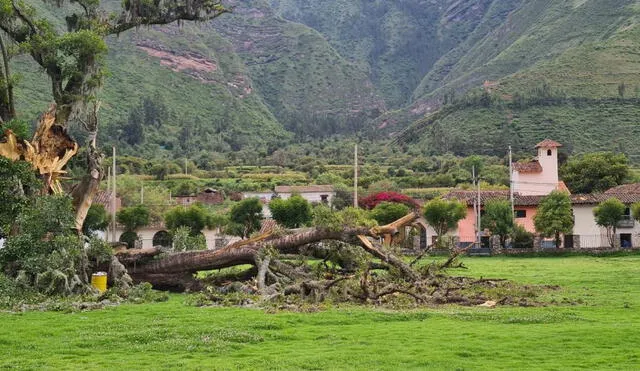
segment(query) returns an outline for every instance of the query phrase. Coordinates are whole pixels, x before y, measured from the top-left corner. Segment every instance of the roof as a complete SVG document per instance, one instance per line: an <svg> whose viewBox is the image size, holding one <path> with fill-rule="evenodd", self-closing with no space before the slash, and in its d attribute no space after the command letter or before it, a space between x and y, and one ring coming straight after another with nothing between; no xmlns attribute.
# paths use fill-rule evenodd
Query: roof
<svg viewBox="0 0 640 371"><path fill-rule="evenodd" d="M555 141L548 139L546 139L536 145L535 148L555 148L562 147L562 144L559 143Z"/></svg>
<svg viewBox="0 0 640 371"><path fill-rule="evenodd" d="M638 193L614 193L592 194L579 194L569 195L573 205L596 205L610 198L616 198L625 204L631 204L640 202L640 192ZM472 206L477 198L477 191L472 191L454 190L443 196L444 199L456 199L465 203L469 206ZM541 195L521 195L515 192L514 197L514 206L537 206L547 196ZM484 205L488 202L496 200L509 200L509 190L504 191L480 191L481 204Z"/></svg>
<svg viewBox="0 0 640 371"><path fill-rule="evenodd" d="M325 192L329 193L334 192L334 187L331 185L312 185L308 186L275 186L275 193L308 193Z"/></svg>
<svg viewBox="0 0 640 371"><path fill-rule="evenodd" d="M577 205L594 205L604 201L611 198L616 198L625 204L631 204L635 203L640 202L640 193L605 193L601 194L577 194L571 196L572 204Z"/></svg>
<svg viewBox="0 0 640 371"><path fill-rule="evenodd" d="M520 173L539 173L543 171L542 167L538 161L536 160L532 160L528 162L517 162L512 164L513 166L513 170L514 170Z"/></svg>
<svg viewBox="0 0 640 371"><path fill-rule="evenodd" d="M477 191L453 191L442 197L445 199L456 199L466 203L468 206L472 206L477 198ZM539 205L541 200L547 196L539 195L523 195L516 193L514 195L514 206L535 206ZM481 204L484 205L488 202L498 200L509 200L510 195L508 190L500 191L480 191Z"/></svg>
<svg viewBox="0 0 640 371"><path fill-rule="evenodd" d="M475 191L453 190L442 197L449 200L454 199L464 202L469 206L473 205L476 199L478 193ZM499 191L480 191L481 204L484 204L490 201L499 200L505 200L509 199L509 190L501 190Z"/></svg>
<svg viewBox="0 0 640 371"><path fill-rule="evenodd" d="M106 205L110 204L112 192L110 191L98 191L94 196L92 202L95 203Z"/></svg>
<svg viewBox="0 0 640 371"><path fill-rule="evenodd" d="M569 189L564 181L559 181L557 186L555 190L562 191L566 192L570 194L571 193Z"/></svg>
<svg viewBox="0 0 640 371"><path fill-rule="evenodd" d="M640 183L634 183L632 184L627 184L614 187L604 192L606 194L618 194L625 193L640 194Z"/></svg>

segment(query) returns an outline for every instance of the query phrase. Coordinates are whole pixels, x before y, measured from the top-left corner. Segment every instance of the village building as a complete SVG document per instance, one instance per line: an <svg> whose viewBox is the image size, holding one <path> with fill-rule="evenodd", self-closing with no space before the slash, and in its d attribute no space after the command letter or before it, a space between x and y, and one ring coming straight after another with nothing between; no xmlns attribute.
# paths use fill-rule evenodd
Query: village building
<svg viewBox="0 0 640 371"><path fill-rule="evenodd" d="M336 194L334 187L331 185L311 185L307 186L276 186L273 191L251 192L243 192L243 198L256 198L260 199L263 205L263 216L270 219L271 215L268 205L270 201L276 198L287 199L296 194L299 195L312 204L324 204L331 205L332 201Z"/></svg>
<svg viewBox="0 0 640 371"><path fill-rule="evenodd" d="M225 199L224 194L220 191L211 188L207 188L200 192L194 195L184 196L175 196L174 199L177 205L189 206L195 203L198 203L210 205L214 205L223 203Z"/></svg>
<svg viewBox="0 0 640 371"><path fill-rule="evenodd" d="M563 246L569 248L601 248L609 246L606 234L606 229L597 225L593 211L598 204L610 198L616 198L626 205L624 219L617 225L616 240L619 247L640 247L640 224L635 221L631 214L631 205L640 201L640 183L623 185L611 189L601 194L571 194L566 186L558 177L557 151L561 144L548 139L536 145L538 156L530 161L513 163L511 181L513 189L514 222L522 226L529 232L536 233L534 221L538 206L544 197L555 190L565 191L570 195L574 219L574 226L572 234L563 237ZM468 244L478 241L477 232L482 237L488 236L488 232L477 229L478 216L475 210L479 200L481 219L484 205L493 200L510 200L510 190L499 190L497 191L453 191L444 196L445 199L458 199L468 206L467 216L459 222L454 234L461 245ZM552 243L547 243L543 240L541 245L551 247Z"/></svg>

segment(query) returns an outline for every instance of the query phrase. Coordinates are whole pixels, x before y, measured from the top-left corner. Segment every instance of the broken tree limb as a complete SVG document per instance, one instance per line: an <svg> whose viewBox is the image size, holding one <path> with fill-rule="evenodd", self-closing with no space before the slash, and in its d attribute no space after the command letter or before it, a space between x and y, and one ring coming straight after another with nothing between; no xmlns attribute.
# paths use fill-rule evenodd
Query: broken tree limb
<svg viewBox="0 0 640 371"><path fill-rule="evenodd" d="M402 225L409 224L418 217L417 213L412 213L389 225L375 228L357 227L346 227L342 230L334 230L323 228L310 228L297 230L291 234L276 237L268 233L240 243L235 243L218 250L191 251L172 254L158 259L149 258L160 254L160 250L152 249L137 252L129 251L117 253L118 257L127 268L133 279L139 281L158 278L158 283L164 284L165 278L159 279L162 275L174 276L172 275L192 274L199 271L218 269L241 265L256 265L258 255L261 250L267 247L273 248L282 254L303 254L306 250L307 245L327 240L340 241L353 245L361 246L367 253L389 265L397 268L407 279L411 280L417 278L417 273L401 259L392 254L377 248L367 237L378 238L379 234L395 230ZM286 276L298 274L302 276L302 272L295 273L273 258L270 263L275 269ZM153 281L149 282L155 285Z"/></svg>

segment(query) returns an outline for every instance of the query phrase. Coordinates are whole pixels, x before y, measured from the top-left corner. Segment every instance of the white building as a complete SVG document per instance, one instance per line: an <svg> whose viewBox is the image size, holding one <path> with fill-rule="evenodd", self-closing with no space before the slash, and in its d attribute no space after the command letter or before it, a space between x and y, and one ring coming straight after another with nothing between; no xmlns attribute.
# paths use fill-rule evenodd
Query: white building
<svg viewBox="0 0 640 371"><path fill-rule="evenodd" d="M535 146L538 153L536 158L527 162L517 162L512 164L512 175L511 180L514 193L525 196L534 195L546 195L557 189L563 190L567 190L563 183L559 181L558 172L558 148L563 145L550 139L546 139Z"/></svg>
<svg viewBox="0 0 640 371"><path fill-rule="evenodd" d="M640 224L633 219L630 208L633 203L640 202L640 193L619 193L615 188L603 194L572 195L572 200L574 219L573 235L579 237L579 248L597 248L610 246L606 236L606 229L597 225L593 211L598 204L610 198L616 198L626 205L625 215L622 221L618 225L616 229L616 245L623 247L640 247Z"/></svg>
<svg viewBox="0 0 640 371"><path fill-rule="evenodd" d="M271 200L275 198L287 199L296 193L312 204L318 204L323 203L330 205L336 194L333 186L329 185L312 185L308 186L276 186L273 191L253 192L243 192L243 198L259 198L263 204L263 216L270 219L271 215L268 205Z"/></svg>

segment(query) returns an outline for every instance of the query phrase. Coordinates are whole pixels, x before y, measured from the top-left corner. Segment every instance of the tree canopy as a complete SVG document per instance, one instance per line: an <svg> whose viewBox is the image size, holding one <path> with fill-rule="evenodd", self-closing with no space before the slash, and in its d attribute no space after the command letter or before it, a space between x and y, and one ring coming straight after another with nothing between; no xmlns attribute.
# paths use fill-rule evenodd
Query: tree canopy
<svg viewBox="0 0 640 371"><path fill-rule="evenodd" d="M312 219L312 209L310 203L300 195L293 195L286 200L278 198L272 200L269 204L269 206L273 219L287 228L298 228L309 225Z"/></svg>
<svg viewBox="0 0 640 371"><path fill-rule="evenodd" d="M445 200L438 198L436 198L427 203L424 208L424 216L428 224L432 226L438 236L438 241L441 241L440 237L444 236L451 230L457 227L458 222L466 217L467 207L463 202L456 200Z"/></svg>
<svg viewBox="0 0 640 371"><path fill-rule="evenodd" d="M507 200L494 200L487 202L484 209L485 213L482 219L482 227L490 230L494 234L500 236L501 245L504 247L506 238L513 232L514 223L512 210L510 202Z"/></svg>
<svg viewBox="0 0 640 371"><path fill-rule="evenodd" d="M382 202L377 205L371 212L371 217L377 221L381 225L385 225L390 223L401 218L406 215L410 212L410 208L404 204L398 203L386 202Z"/></svg>
<svg viewBox="0 0 640 371"><path fill-rule="evenodd" d="M553 191L541 201L534 219L534 223L536 230L546 237L555 237L556 248L560 247L560 235L571 233L574 223L570 197L566 192L558 191Z"/></svg>
<svg viewBox="0 0 640 371"><path fill-rule="evenodd" d="M595 217L596 224L607 229L607 237L612 248L615 248L615 236L618 223L623 219L626 207L621 201L616 198L609 198L594 208L593 213Z"/></svg>
<svg viewBox="0 0 640 371"><path fill-rule="evenodd" d="M570 158L566 164L560 168L560 173L561 177L573 193L583 193L602 192L608 189L624 183L629 175L629 165L627 157L623 154L618 154L610 152L596 152Z"/></svg>
<svg viewBox="0 0 640 371"><path fill-rule="evenodd" d="M245 238L249 237L254 232L259 230L261 226L261 220L263 219L262 210L262 204L258 198L248 198L239 202L233 206L230 212L230 224L228 227L228 231L232 234Z"/></svg>
<svg viewBox="0 0 640 371"><path fill-rule="evenodd" d="M93 236L96 231L103 230L108 226L109 220L107 212L105 208L102 204L93 204L89 209L83 225L82 231L84 235L89 236Z"/></svg>
<svg viewBox="0 0 640 371"><path fill-rule="evenodd" d="M194 204L187 208L179 206L172 209L165 214L165 223L166 227L172 230L176 230L180 227L189 227L193 236L197 235L206 227L212 228L218 225L214 217L200 204Z"/></svg>
<svg viewBox="0 0 640 371"><path fill-rule="evenodd" d="M150 221L150 214L149 210L146 206L142 205L135 206L124 208L119 211L116 216L118 223L124 225L127 231L134 231L139 228L148 225Z"/></svg>

